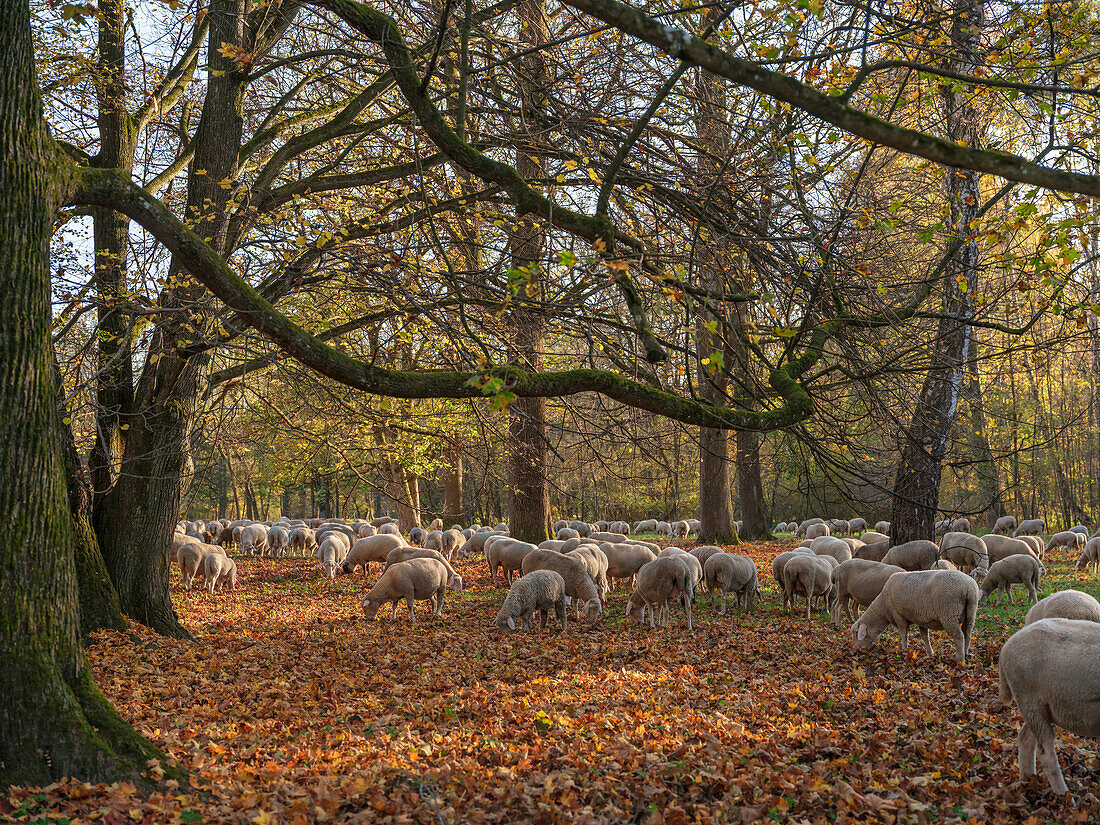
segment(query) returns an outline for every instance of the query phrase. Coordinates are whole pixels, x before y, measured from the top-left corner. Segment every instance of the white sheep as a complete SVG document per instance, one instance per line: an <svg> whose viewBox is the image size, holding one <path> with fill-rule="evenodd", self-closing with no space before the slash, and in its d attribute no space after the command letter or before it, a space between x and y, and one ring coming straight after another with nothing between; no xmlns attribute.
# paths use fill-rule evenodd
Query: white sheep
<svg viewBox="0 0 1100 825"><path fill-rule="evenodd" d="M1100 568L1100 538L1094 537L1088 540L1082 553L1076 563L1076 569L1087 571L1090 566L1093 570L1093 576Z"/></svg>
<svg viewBox="0 0 1100 825"><path fill-rule="evenodd" d="M607 574L609 579L632 579L645 564L655 559L658 555L648 547L632 543L609 543L605 542L599 544L599 549L604 552L608 560L608 567Z"/></svg>
<svg viewBox="0 0 1100 825"><path fill-rule="evenodd" d="M369 562L378 562L384 566L387 561L389 553L396 548L407 546L403 538L399 535L379 533L375 535L357 539L347 553L343 560L339 563L343 574L353 574L357 568L361 566L365 573L369 573Z"/></svg>
<svg viewBox="0 0 1100 825"><path fill-rule="evenodd" d="M1100 622L1100 601L1088 594L1073 588L1056 592L1037 602L1028 612L1024 621L1025 625L1047 618L1060 618Z"/></svg>
<svg viewBox="0 0 1100 825"><path fill-rule="evenodd" d="M235 590L237 581L237 566L234 560L224 555L211 552L203 560L203 569L209 591L212 595L216 589L224 590L227 583L231 590Z"/></svg>
<svg viewBox="0 0 1100 825"><path fill-rule="evenodd" d="M337 536L329 535L318 545L317 556L322 570L329 579L334 579L337 573L348 554L348 546Z"/></svg>
<svg viewBox="0 0 1100 825"><path fill-rule="evenodd" d="M652 560L641 566L637 574L637 585L626 605L626 614L629 622L636 624L644 621L646 609L649 609L651 630L659 621L663 628L669 625L669 602L691 594L690 570L676 557L666 557ZM691 601L685 598L683 602L688 623L688 629L692 631Z"/></svg>
<svg viewBox="0 0 1100 825"><path fill-rule="evenodd" d="M384 569L387 569L394 564L418 558L430 558L440 562L448 570L448 587L454 592L459 593L463 591L464 584L462 576L458 574L442 554L437 551L428 549L408 546L399 546L391 550L386 556Z"/></svg>
<svg viewBox="0 0 1100 825"><path fill-rule="evenodd" d="M953 531L945 534L940 543L939 550L941 559L949 561L965 572L970 573L979 581L987 575L990 562L988 548L982 538L966 532Z"/></svg>
<svg viewBox="0 0 1100 825"><path fill-rule="evenodd" d="M203 563L206 557L212 554L225 556L223 548L217 546L198 542L185 542L180 544L175 554L186 590L190 590L197 575L205 575Z"/></svg>
<svg viewBox="0 0 1100 825"><path fill-rule="evenodd" d="M433 558L415 558L389 566L361 601L366 621L374 621L379 610L385 603L392 603L391 620L396 620L400 599L405 599L411 622L415 622L414 600L430 600L433 615L441 616L449 575L446 565Z"/></svg>
<svg viewBox="0 0 1100 825"><path fill-rule="evenodd" d="M1057 757L1054 727L1060 727L1079 736L1094 738L1100 737L1100 625L1094 622L1050 617L1024 626L1005 642L1000 652L998 669L1001 701L1008 705L1014 699L1024 720L1017 741L1018 766L1021 778L1026 779L1035 773L1037 748L1040 763L1052 790L1059 795L1068 791Z"/></svg>
<svg viewBox="0 0 1100 825"><path fill-rule="evenodd" d="M427 536L427 531L422 527L417 526L410 529L409 538L410 545L419 547L423 547Z"/></svg>
<svg viewBox="0 0 1100 825"><path fill-rule="evenodd" d="M598 620L602 613L602 602L596 584L582 560L571 555L565 555L549 550L536 550L524 555L521 566L523 576L535 570L553 570L561 575L565 583L566 596L577 602L578 620L582 612L587 619L594 622Z"/></svg>
<svg viewBox="0 0 1100 825"><path fill-rule="evenodd" d="M989 554L989 559L991 564L1013 555L1020 554L1033 556L1038 559L1037 555L1033 546L1021 538L1016 538L993 534L987 534L983 538Z"/></svg>
<svg viewBox="0 0 1100 825"><path fill-rule="evenodd" d="M549 623L549 614L551 609L562 624L562 631L567 630L567 619L565 582L560 573L552 570L535 570L516 579L511 585L508 593L494 621L494 626L499 630L516 631L518 622L526 629L532 628L531 618L537 611L541 616L541 628L546 629Z"/></svg>
<svg viewBox="0 0 1100 825"><path fill-rule="evenodd" d="M1012 534L1015 538L1024 535L1040 535L1045 532L1045 521L1041 518L1022 520Z"/></svg>
<svg viewBox="0 0 1100 825"><path fill-rule="evenodd" d="M487 544L485 552L491 575L491 583L496 587L497 570L502 569L506 585L512 583L512 572L520 572L523 559L527 553L537 550L535 545L507 537L499 537Z"/></svg>
<svg viewBox="0 0 1100 825"><path fill-rule="evenodd" d="M942 630L955 641L957 662L965 662L978 607L979 589L973 578L959 571L941 570L924 570L914 572L894 573L887 581L879 595L850 628L856 650L867 650L890 624L898 628L903 652L907 647L910 625L919 626L926 652L935 655L928 636L928 630Z"/></svg>
<svg viewBox="0 0 1100 825"><path fill-rule="evenodd" d="M741 612L743 599L745 611L753 609L760 599L760 589L758 579L758 572L755 562L749 557L720 552L709 556L704 563L704 577L713 602L715 594L721 594L719 614L724 615L726 611L727 598L730 593L734 594L737 608Z"/></svg>
<svg viewBox="0 0 1100 825"><path fill-rule="evenodd" d="M969 533L971 529L971 523L966 517L960 517L950 522L949 532L954 532Z"/></svg>
<svg viewBox="0 0 1100 825"><path fill-rule="evenodd" d="M311 528L307 527L296 527L291 530L288 540L288 545L289 551L304 556L311 550L317 546L316 536Z"/></svg>
<svg viewBox="0 0 1100 825"><path fill-rule="evenodd" d="M853 619L850 601L861 607L867 607L878 597L889 578L895 573L906 572L900 567L875 561L860 559L852 559L841 563L833 573L833 581L836 588L836 596L832 606L831 623L835 628L840 629L843 613L850 623Z"/></svg>
<svg viewBox="0 0 1100 825"><path fill-rule="evenodd" d="M1052 535L1043 549L1044 553L1048 552L1057 547L1065 547L1071 550L1076 551L1082 547L1086 542L1087 537L1076 531L1072 530L1067 530Z"/></svg>
<svg viewBox="0 0 1100 825"><path fill-rule="evenodd" d="M563 541L573 538L579 538L580 536L578 531L570 527L563 527L555 532L556 539Z"/></svg>
<svg viewBox="0 0 1100 825"><path fill-rule="evenodd" d="M853 557L853 552L851 547L845 539L829 535L813 539L809 548L817 555L825 555L833 557L839 564Z"/></svg>
<svg viewBox="0 0 1100 825"><path fill-rule="evenodd" d="M1038 600L1037 589L1041 578L1045 571L1041 563L1036 559L1028 555L1016 554L991 564L987 575L982 583L980 601L984 601L992 592L997 591L999 604L1002 591L1012 602L1016 601L1011 595L1011 584L1024 584L1030 601L1035 604Z"/></svg>
<svg viewBox="0 0 1100 825"><path fill-rule="evenodd" d="M875 526L875 532L885 535L889 535L891 527L891 522L887 521L878 521Z"/></svg>
<svg viewBox="0 0 1100 825"><path fill-rule="evenodd" d="M242 527L240 535L240 549L242 554L255 555L262 555L266 545L268 530L266 526L260 523L254 523Z"/></svg>
<svg viewBox="0 0 1100 825"><path fill-rule="evenodd" d="M849 520L849 528L852 535L865 532L867 529L867 523L865 519L857 517Z"/></svg>
<svg viewBox="0 0 1100 825"><path fill-rule="evenodd" d="M992 533L1008 535L1008 533L1016 529L1018 525L1017 519L1012 515L999 517L995 522Z"/></svg>
<svg viewBox="0 0 1100 825"><path fill-rule="evenodd" d="M606 555L597 545L582 545L568 552L566 555L577 556L583 564L599 590L601 601L605 603L609 588L607 572L609 563Z"/></svg>
<svg viewBox="0 0 1100 825"><path fill-rule="evenodd" d="M392 535L401 536L399 525L398 524L392 523L387 523L378 528L378 535Z"/></svg>
<svg viewBox="0 0 1100 825"><path fill-rule="evenodd" d="M822 522L808 525L805 529L805 537L808 539L812 539L824 536L829 536L831 532L830 527Z"/></svg>
<svg viewBox="0 0 1100 825"><path fill-rule="evenodd" d="M891 548L882 559L883 563L897 565L908 571L928 570L938 557L938 548L935 543L925 540L915 540Z"/></svg>
<svg viewBox="0 0 1100 825"><path fill-rule="evenodd" d="M271 555L274 557L282 557L287 554L289 543L289 533L286 528L281 525L277 524L269 529L267 536L267 545Z"/></svg>
<svg viewBox="0 0 1100 825"><path fill-rule="evenodd" d="M835 591L832 579L832 572L839 565L832 556L798 555L786 562L782 570L783 602L788 613L794 612L794 595L804 595L807 601L806 618L810 618L813 600L819 596L824 596L827 609L832 603Z"/></svg>
<svg viewBox="0 0 1100 825"><path fill-rule="evenodd" d="M711 545L704 545L693 548L689 553L693 556L703 565L705 570L706 561L712 556L719 553L724 553L723 549L717 546Z"/></svg>

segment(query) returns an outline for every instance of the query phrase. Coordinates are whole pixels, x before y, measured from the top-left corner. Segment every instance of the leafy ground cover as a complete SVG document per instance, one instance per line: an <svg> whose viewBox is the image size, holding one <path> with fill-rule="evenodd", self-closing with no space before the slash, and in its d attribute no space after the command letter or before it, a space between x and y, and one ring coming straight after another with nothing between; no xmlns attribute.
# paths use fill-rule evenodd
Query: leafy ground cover
<svg viewBox="0 0 1100 825"><path fill-rule="evenodd" d="M639 823L791 822L796 823L1060 823L1100 821L1095 743L1059 733L1060 757L1077 805L1053 797L1041 779L1020 783L1014 763L1018 714L997 700L996 659L1001 644L1022 622L1026 604L982 607L970 661L957 665L946 637L934 633L935 660L914 646L903 656L890 630L869 654L856 654L821 612L808 621L781 613L769 562L789 541L741 546L759 566L765 599L756 613L718 616L703 595L692 634L675 608L671 627L653 632L622 621L627 591L615 590L601 624L571 623L567 632L501 635L489 629L505 590L491 587L482 561L463 566L468 591L449 595L442 618L431 617L422 602L413 626L406 615L366 625L358 605L367 582L361 574L328 582L306 559L240 559L240 585L234 594L185 593L174 573L174 597L195 642L167 640L134 625L131 634L103 633L89 652L99 685L125 716L192 774L193 785L140 794L131 785L93 786L70 780L39 789L12 789L0 803L0 819L13 822L190 823L204 822L301 823L321 822L470 823L632 822ZM1061 554L1048 567L1043 593L1071 586L1097 594L1100 588Z"/></svg>

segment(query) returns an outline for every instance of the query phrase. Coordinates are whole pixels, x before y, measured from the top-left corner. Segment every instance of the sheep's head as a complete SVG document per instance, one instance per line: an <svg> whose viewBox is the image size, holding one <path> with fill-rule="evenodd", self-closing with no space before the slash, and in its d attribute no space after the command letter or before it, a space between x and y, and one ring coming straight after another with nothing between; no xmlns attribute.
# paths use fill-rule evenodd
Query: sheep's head
<svg viewBox="0 0 1100 825"><path fill-rule="evenodd" d="M462 593L464 585L461 575L456 573L449 578L448 586L454 593Z"/></svg>
<svg viewBox="0 0 1100 825"><path fill-rule="evenodd" d="M496 629L505 632L513 632L517 630L517 626L515 618L512 616L508 616L505 618L498 617L494 625Z"/></svg>
<svg viewBox="0 0 1100 825"><path fill-rule="evenodd" d="M372 600L368 597L364 597L361 602L366 621L370 622L375 620L382 604L381 600L377 601Z"/></svg>
<svg viewBox="0 0 1100 825"><path fill-rule="evenodd" d="M602 614L602 605L598 597L587 601L582 608L582 616L586 619L595 622L601 618Z"/></svg>
<svg viewBox="0 0 1100 825"><path fill-rule="evenodd" d="M643 619L645 604L641 601L636 602L632 595L626 606L626 616L628 621L633 624L640 623Z"/></svg>
<svg viewBox="0 0 1100 825"><path fill-rule="evenodd" d="M851 627L851 632L853 645L856 650L866 650L870 648L877 639L878 633L873 631L862 619L858 619Z"/></svg>

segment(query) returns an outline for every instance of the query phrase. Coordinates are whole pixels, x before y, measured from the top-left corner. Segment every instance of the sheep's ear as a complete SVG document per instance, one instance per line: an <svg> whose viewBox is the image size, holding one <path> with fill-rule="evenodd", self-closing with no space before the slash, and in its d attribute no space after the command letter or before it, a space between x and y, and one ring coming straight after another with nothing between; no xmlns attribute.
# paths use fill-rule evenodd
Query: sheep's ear
<svg viewBox="0 0 1100 825"><path fill-rule="evenodd" d="M516 627L515 621L513 617L509 617L507 621L510 630L515 631Z"/></svg>
<svg viewBox="0 0 1100 825"><path fill-rule="evenodd" d="M861 641L865 639L867 635L867 629L866 625L859 624L857 635L857 640Z"/></svg>

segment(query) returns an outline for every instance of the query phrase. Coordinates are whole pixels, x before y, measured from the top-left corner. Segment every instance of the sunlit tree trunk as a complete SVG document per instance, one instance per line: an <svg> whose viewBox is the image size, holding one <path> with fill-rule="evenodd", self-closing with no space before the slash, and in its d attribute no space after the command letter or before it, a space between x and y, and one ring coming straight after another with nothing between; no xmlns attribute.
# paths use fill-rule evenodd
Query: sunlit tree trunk
<svg viewBox="0 0 1100 825"><path fill-rule="evenodd" d="M972 347L966 393L970 414L969 444L978 481L978 488L985 514L987 529L992 530L996 522L1004 513L998 467L993 457L987 434L986 418L981 379L978 369L979 360L978 356L979 342L975 340Z"/></svg>
<svg viewBox="0 0 1100 825"><path fill-rule="evenodd" d="M973 328L964 321L974 315L973 295L976 287L980 250L971 228L981 206L980 174L969 170L947 168L945 179L952 238L964 241L952 256L944 273L943 312L930 353L930 366L909 425L902 430L899 459L893 492L892 537L896 543L931 537L938 504L941 476L973 341ZM985 22L983 0L959 0L952 10L948 69L964 74L974 74L982 62L980 36ZM946 135L950 140L978 148L982 145L982 119L967 96L956 91L952 83L940 86L940 97L945 113Z"/></svg>
<svg viewBox="0 0 1100 825"><path fill-rule="evenodd" d="M465 524L465 519L463 499L463 489L464 475L462 444L460 440L456 440L449 445L447 463L444 472L444 517L445 526L449 527L453 524Z"/></svg>

